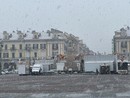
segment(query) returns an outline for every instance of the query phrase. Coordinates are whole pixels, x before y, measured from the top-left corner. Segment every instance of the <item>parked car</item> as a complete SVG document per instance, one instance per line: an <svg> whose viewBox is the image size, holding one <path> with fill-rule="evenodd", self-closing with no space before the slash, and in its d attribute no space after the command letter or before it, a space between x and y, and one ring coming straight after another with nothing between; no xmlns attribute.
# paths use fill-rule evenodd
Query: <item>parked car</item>
<svg viewBox="0 0 130 98"><path fill-rule="evenodd" d="M9 73L8 69L4 69L3 71L7 74L9 74Z"/></svg>
<svg viewBox="0 0 130 98"><path fill-rule="evenodd" d="M2 70L1 73L3 75L7 74L5 72L5 71Z"/></svg>

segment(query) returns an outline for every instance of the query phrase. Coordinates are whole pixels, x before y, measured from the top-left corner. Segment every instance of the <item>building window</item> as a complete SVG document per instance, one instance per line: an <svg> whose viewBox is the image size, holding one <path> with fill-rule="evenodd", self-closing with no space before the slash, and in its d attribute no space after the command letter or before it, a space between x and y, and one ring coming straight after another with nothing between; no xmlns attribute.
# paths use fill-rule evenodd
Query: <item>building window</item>
<svg viewBox="0 0 130 98"><path fill-rule="evenodd" d="M52 49L54 50L58 50L58 43L54 43L56 44L52 44Z"/></svg>
<svg viewBox="0 0 130 98"><path fill-rule="evenodd" d="M68 46L64 45L64 51L67 51L67 47Z"/></svg>
<svg viewBox="0 0 130 98"><path fill-rule="evenodd" d="M123 50L123 53L126 53L126 50Z"/></svg>
<svg viewBox="0 0 130 98"><path fill-rule="evenodd" d="M5 34L4 39L6 39L7 41L8 37L7 34L6 36Z"/></svg>
<svg viewBox="0 0 130 98"><path fill-rule="evenodd" d="M31 44L26 44L26 47L31 47Z"/></svg>
<svg viewBox="0 0 130 98"><path fill-rule="evenodd" d="M36 35L34 35L34 39L37 39L39 37Z"/></svg>
<svg viewBox="0 0 130 98"><path fill-rule="evenodd" d="M37 58L37 52L35 52L34 55L35 58Z"/></svg>
<svg viewBox="0 0 130 98"><path fill-rule="evenodd" d="M26 44L25 50L26 49L28 51L32 50L31 49L31 44Z"/></svg>
<svg viewBox="0 0 130 98"><path fill-rule="evenodd" d="M69 45L69 47L72 47L72 42L70 40Z"/></svg>
<svg viewBox="0 0 130 98"><path fill-rule="evenodd" d="M20 44L19 47L20 51L22 48L22 44Z"/></svg>
<svg viewBox="0 0 130 98"><path fill-rule="evenodd" d="M15 53L12 53L12 58L15 58Z"/></svg>
<svg viewBox="0 0 130 98"><path fill-rule="evenodd" d="M9 58L9 54L7 53L3 53L3 58Z"/></svg>
<svg viewBox="0 0 130 98"><path fill-rule="evenodd" d="M23 37L23 35L21 34L19 34L19 39L22 39Z"/></svg>
<svg viewBox="0 0 130 98"><path fill-rule="evenodd" d="M5 48L6 51L8 48L6 43Z"/></svg>
<svg viewBox="0 0 130 98"><path fill-rule="evenodd" d="M121 44L122 49L123 48L127 48L127 41L122 41Z"/></svg>
<svg viewBox="0 0 130 98"><path fill-rule="evenodd" d="M9 49L12 51L15 51L16 49L14 44L11 45L13 46Z"/></svg>
<svg viewBox="0 0 130 98"><path fill-rule="evenodd" d="M33 49L38 49L38 44L33 44Z"/></svg>
<svg viewBox="0 0 130 98"><path fill-rule="evenodd" d="M15 50L15 46L16 45L12 44L12 50Z"/></svg>
<svg viewBox="0 0 130 98"><path fill-rule="evenodd" d="M58 53L59 52L52 52L52 57L57 57Z"/></svg>
<svg viewBox="0 0 130 98"><path fill-rule="evenodd" d="M19 58L22 58L22 53L19 53Z"/></svg>
<svg viewBox="0 0 130 98"><path fill-rule="evenodd" d="M46 44L40 44L40 49L46 49Z"/></svg>

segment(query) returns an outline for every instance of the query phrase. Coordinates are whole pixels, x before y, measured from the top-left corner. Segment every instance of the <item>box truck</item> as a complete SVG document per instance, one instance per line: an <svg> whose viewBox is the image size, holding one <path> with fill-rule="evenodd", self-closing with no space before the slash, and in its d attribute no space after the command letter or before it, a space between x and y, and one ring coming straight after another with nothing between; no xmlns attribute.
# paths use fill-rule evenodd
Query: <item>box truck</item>
<svg viewBox="0 0 130 98"><path fill-rule="evenodd" d="M21 75L25 75L29 74L29 67L25 64L18 64L18 73L21 77Z"/></svg>

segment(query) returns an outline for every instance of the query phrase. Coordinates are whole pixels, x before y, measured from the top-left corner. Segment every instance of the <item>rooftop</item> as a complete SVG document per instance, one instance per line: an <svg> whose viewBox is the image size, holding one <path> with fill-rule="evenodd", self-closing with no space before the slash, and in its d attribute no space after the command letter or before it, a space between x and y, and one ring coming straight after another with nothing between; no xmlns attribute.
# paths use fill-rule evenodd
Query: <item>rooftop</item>
<svg viewBox="0 0 130 98"><path fill-rule="evenodd" d="M85 61L113 61L115 58L115 56L113 55L89 55L85 57Z"/></svg>

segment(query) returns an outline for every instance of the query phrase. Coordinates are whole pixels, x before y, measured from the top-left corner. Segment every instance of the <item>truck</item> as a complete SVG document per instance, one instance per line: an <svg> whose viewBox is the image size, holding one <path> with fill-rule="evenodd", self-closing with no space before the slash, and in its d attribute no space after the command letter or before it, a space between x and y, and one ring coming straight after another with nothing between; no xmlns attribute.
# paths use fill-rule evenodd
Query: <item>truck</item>
<svg viewBox="0 0 130 98"><path fill-rule="evenodd" d="M18 72L19 76L25 75L29 74L29 67L25 64L18 64Z"/></svg>
<svg viewBox="0 0 130 98"><path fill-rule="evenodd" d="M126 60L123 61L119 60L117 62L117 73L120 74L128 74L128 67L129 69L128 65L129 67L129 62Z"/></svg>
<svg viewBox="0 0 130 98"><path fill-rule="evenodd" d="M56 70L60 75L63 71L64 73L65 67L65 62L60 62L56 63Z"/></svg>
<svg viewBox="0 0 130 98"><path fill-rule="evenodd" d="M110 72L110 65L103 63L105 64L100 65L100 74L110 74L111 70Z"/></svg>
<svg viewBox="0 0 130 98"><path fill-rule="evenodd" d="M84 72L89 73L94 73L99 72L101 74L113 74L117 72L117 66L116 68L117 64L117 56L113 55L114 54L110 54L108 55L89 55L85 57L84 58Z"/></svg>
<svg viewBox="0 0 130 98"><path fill-rule="evenodd" d="M43 64L34 64L32 67L31 75L32 74L42 74L43 70Z"/></svg>
<svg viewBox="0 0 130 98"><path fill-rule="evenodd" d="M50 70L50 63L37 63L38 64L34 64L32 67L32 69L31 73L34 74L38 74L38 75L49 72Z"/></svg>
<svg viewBox="0 0 130 98"><path fill-rule="evenodd" d="M77 60L76 60L72 62L69 62L65 63L66 71L68 73L80 73L81 71L81 62Z"/></svg>
<svg viewBox="0 0 130 98"><path fill-rule="evenodd" d="M80 68L81 69L80 65L81 66L79 61L68 62L66 61L61 61L56 63L56 68L57 72L61 74L62 73L77 73L81 72Z"/></svg>
<svg viewBox="0 0 130 98"><path fill-rule="evenodd" d="M84 72L89 73L96 73L98 69L98 71L99 73L104 74L110 73L114 71L113 65L113 61L86 61L84 65Z"/></svg>

